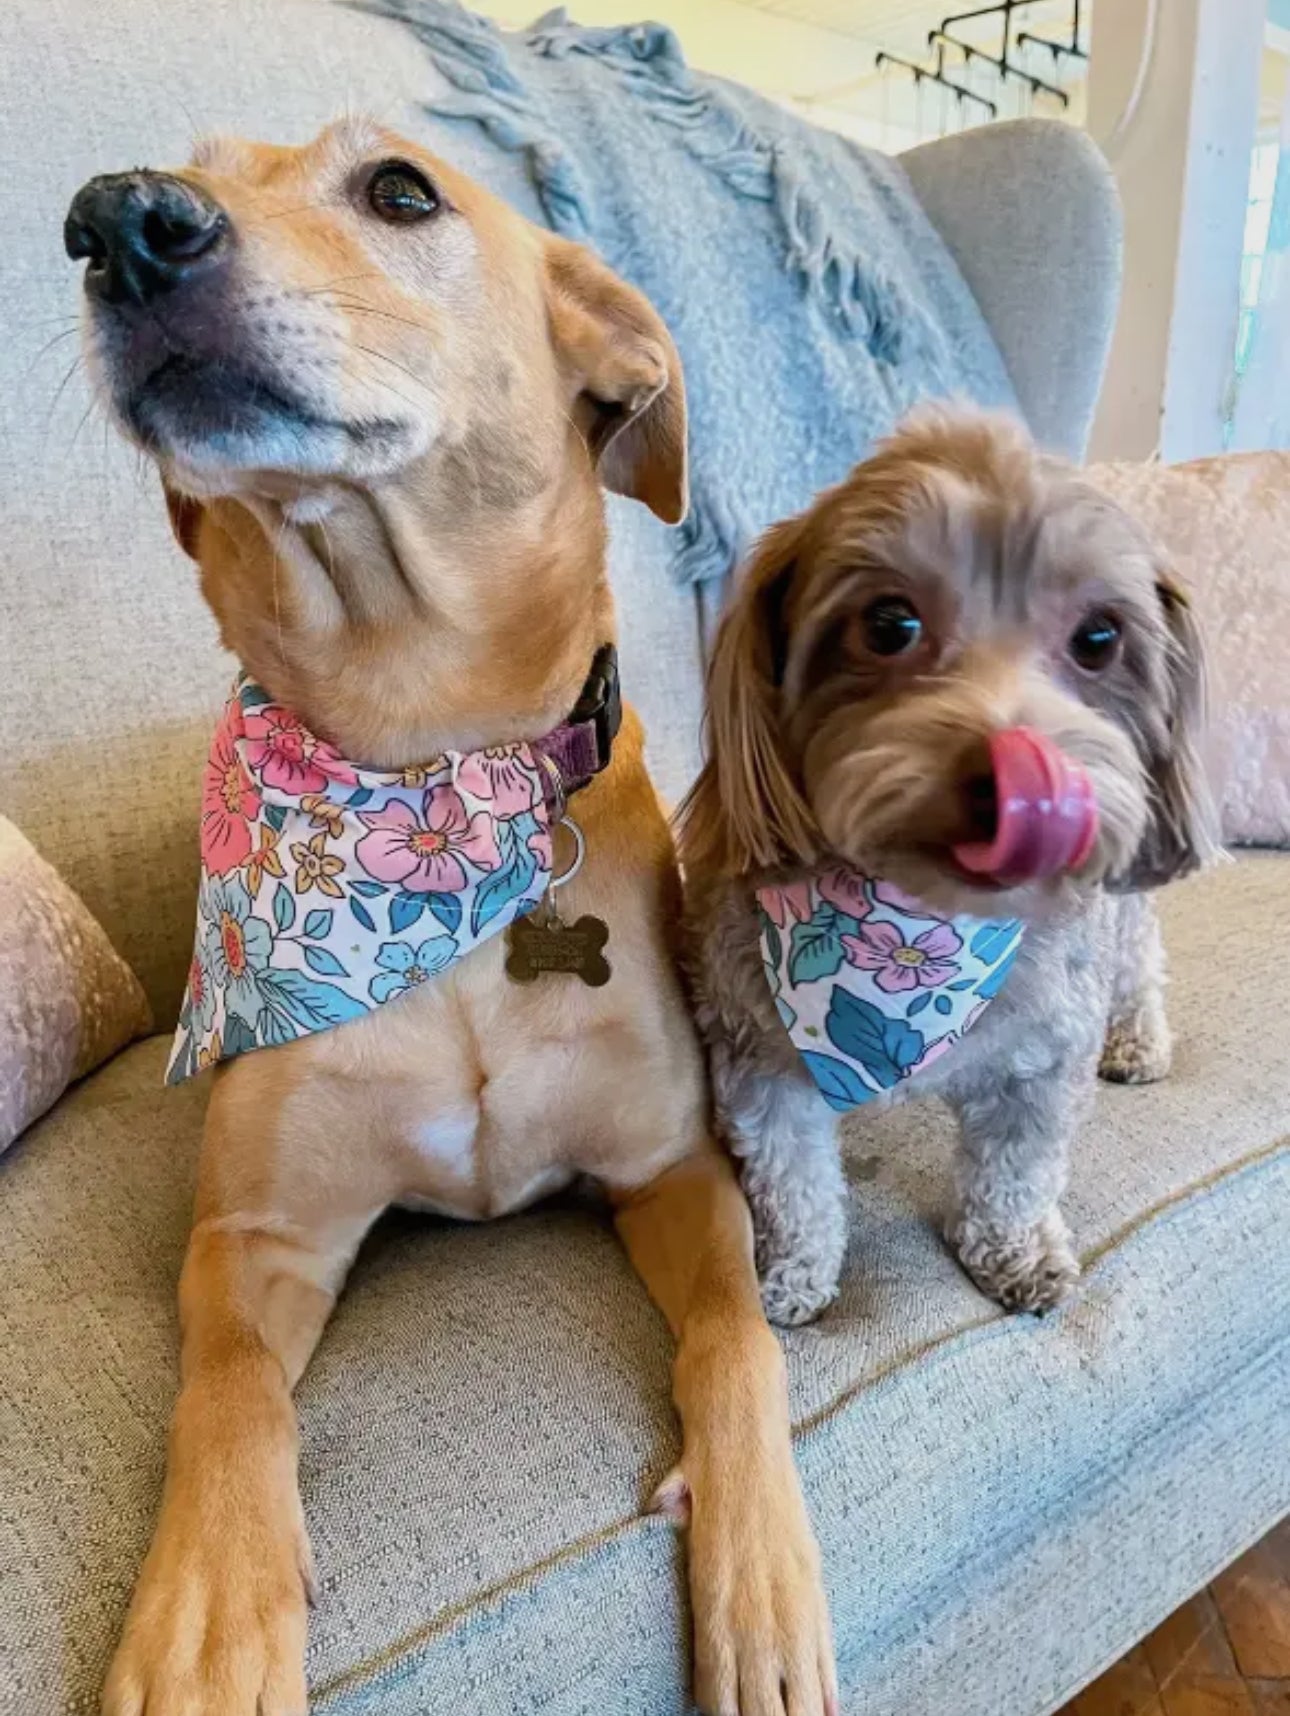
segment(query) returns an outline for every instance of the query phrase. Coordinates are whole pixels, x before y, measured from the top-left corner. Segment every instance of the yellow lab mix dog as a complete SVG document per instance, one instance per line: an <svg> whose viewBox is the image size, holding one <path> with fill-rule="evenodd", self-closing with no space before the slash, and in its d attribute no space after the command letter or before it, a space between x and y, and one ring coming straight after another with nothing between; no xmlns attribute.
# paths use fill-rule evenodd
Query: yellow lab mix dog
<svg viewBox="0 0 1290 1716"><path fill-rule="evenodd" d="M176 173L132 172L94 180L77 194L66 223L68 253L86 260L86 339L99 389L125 431L159 463L178 539L199 564L203 590L245 672L335 756L415 781L444 752L503 754L566 723L613 634L601 486L636 497L670 522L685 511L685 409L678 355L646 301L583 249L539 231L441 161L365 122L345 121L300 150L218 139ZM793 1467L782 1358L760 1310L748 1213L727 1160L711 1139L704 1070L669 946L679 909L673 854L632 714L573 801L586 855L568 897L608 926L612 980L594 985L567 973L513 982L502 936L352 1021L223 1060L213 1077L193 1231L180 1286L182 1373L161 1514L104 1696L107 1716L283 1716L306 1709L303 1653L311 1562L296 1481L297 1433L291 1400L360 1242L384 1208L406 1202L474 1220L508 1213L584 1174L604 1185L630 1257L674 1331L683 1452L662 1504L689 1520L697 1700L721 1716L825 1716L837 1701L817 1555ZM572 862L559 829L554 868Z"/></svg>

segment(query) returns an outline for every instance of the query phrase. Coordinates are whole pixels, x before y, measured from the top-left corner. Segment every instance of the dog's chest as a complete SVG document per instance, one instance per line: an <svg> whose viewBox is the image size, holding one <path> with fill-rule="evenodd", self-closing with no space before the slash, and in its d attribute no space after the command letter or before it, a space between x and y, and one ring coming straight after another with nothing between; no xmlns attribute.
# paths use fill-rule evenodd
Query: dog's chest
<svg viewBox="0 0 1290 1716"><path fill-rule="evenodd" d="M462 1220L483 1220L511 1213L557 1191L574 1177L564 1164L543 1159L542 1152L508 1148L506 1135L499 1131L487 1109L487 1090L480 1101L445 1107L431 1104L423 1118L408 1125L406 1141L414 1168L400 1204Z"/></svg>
<svg viewBox="0 0 1290 1716"><path fill-rule="evenodd" d="M517 986L503 975L504 945L499 941L477 949L461 967L358 1025L366 1040L347 1033L362 1053L361 1071L367 1088L379 1092L399 1167L397 1202L461 1219L480 1220L511 1213L562 1188L582 1173L600 1174L607 1085L622 1077L614 1033L605 1027L610 998L564 974Z"/></svg>

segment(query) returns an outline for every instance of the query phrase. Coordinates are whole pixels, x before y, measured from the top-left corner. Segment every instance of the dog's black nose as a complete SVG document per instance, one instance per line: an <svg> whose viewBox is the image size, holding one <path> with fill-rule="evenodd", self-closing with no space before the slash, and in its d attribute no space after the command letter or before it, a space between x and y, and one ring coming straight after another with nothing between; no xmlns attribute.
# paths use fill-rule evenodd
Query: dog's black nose
<svg viewBox="0 0 1290 1716"><path fill-rule="evenodd" d="M224 210L200 189L170 175L141 171L92 178L74 197L64 224L65 249L73 260L87 259L86 292L107 302L144 304L214 264L226 250L229 222Z"/></svg>

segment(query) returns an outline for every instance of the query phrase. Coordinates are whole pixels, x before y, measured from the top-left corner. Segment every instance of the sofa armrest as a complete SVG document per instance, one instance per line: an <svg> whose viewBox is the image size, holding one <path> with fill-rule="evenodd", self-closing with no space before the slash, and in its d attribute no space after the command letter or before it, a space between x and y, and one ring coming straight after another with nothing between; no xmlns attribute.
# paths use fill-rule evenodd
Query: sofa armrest
<svg viewBox="0 0 1290 1716"><path fill-rule="evenodd" d="M1114 322L1119 293L1122 253L1122 226L1119 199L1110 168L1094 143L1081 131L1058 121L1023 120L989 125L920 146L899 156L919 199L953 256L993 332L1027 421L1040 444L1078 459L1084 455Z"/></svg>

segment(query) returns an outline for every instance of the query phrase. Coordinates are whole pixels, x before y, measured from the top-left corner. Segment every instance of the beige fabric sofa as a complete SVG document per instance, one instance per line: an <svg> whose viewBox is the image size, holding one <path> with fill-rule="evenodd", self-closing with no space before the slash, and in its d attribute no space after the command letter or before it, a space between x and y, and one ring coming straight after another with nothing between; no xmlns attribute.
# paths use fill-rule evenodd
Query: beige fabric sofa
<svg viewBox="0 0 1290 1716"><path fill-rule="evenodd" d="M949 1135L921 1110L853 1133L854 1237L845 1295L821 1325L787 1338L799 1456L825 1555L848 1716L1043 1716L1290 1507L1290 858L1259 855L1176 891L1166 901L1179 1065L1164 1087L1104 1091L1079 1148L1068 1207L1087 1277L1075 1303L1047 1321L1008 1320L975 1293L936 1238ZM322 1583L309 1649L317 1710L339 1712L671 1716L687 1708L680 1551L670 1528L641 1509L674 1454L666 1335L595 1209L565 1204L481 1229L394 1217L371 1240L301 1393L304 1495ZM104 431L71 364L75 282L58 242L62 208L81 179L124 160L177 158L195 124L302 137L348 99L415 131L433 75L395 26L319 0L11 0L0 17L0 135L4 341L0 341L0 803L80 890L144 980L160 1021L173 1017L191 933L197 773L209 722L231 674L150 479ZM163 1091L164 1034L129 1050L71 1092L0 1164L0 1713L10 1716L89 1712L153 1521L175 1375L174 1288L186 1232L204 1086ZM910 175L994 326L1024 407L1046 438L1078 447L1091 405L1116 287L1117 223L1103 173L1072 134L1024 128L918 152ZM674 791L697 758L701 613L694 595L668 584L653 524L622 508L614 529L627 687L650 723L658 775ZM531 213L522 177L497 179Z"/></svg>

